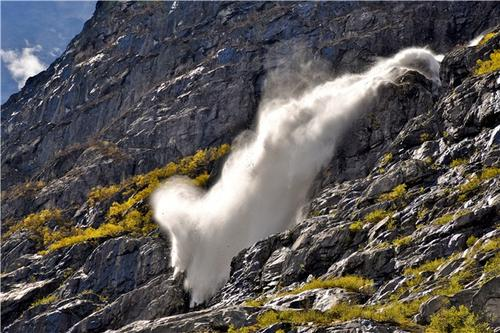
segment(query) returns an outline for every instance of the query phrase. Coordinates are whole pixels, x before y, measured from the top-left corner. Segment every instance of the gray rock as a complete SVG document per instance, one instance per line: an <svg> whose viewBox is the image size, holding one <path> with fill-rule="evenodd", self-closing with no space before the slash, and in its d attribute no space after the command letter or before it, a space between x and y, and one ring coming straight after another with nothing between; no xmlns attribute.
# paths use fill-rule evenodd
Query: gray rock
<svg viewBox="0 0 500 333"><path fill-rule="evenodd" d="M5 328L5 332L45 332L49 333L56 332L67 332L71 326L97 309L102 303L96 295L88 294L75 298L61 301L54 305L44 306L39 306L34 309L30 309L23 314L22 317L17 320L11 325ZM41 307L46 307L41 313L33 314Z"/></svg>
<svg viewBox="0 0 500 333"><path fill-rule="evenodd" d="M188 298L183 289L181 276L175 280L168 275L160 275L149 282L142 287L135 289L117 298L115 301L80 321L68 331L71 332L100 332L106 329L115 329L126 325L136 320L148 320L179 313L187 309Z"/></svg>
<svg viewBox="0 0 500 333"><path fill-rule="evenodd" d="M74 296L84 291L91 290L96 293L114 299L120 295L130 291L145 283L152 278L169 270L166 243L160 238L153 239L149 238L135 239L124 237L111 239L96 248L79 271L66 281L59 291L61 297Z"/></svg>
<svg viewBox="0 0 500 333"><path fill-rule="evenodd" d="M484 284L480 288L474 295L472 299L472 309L477 313L481 314L485 318L496 326L500 325L500 277L495 277Z"/></svg>
<svg viewBox="0 0 500 333"><path fill-rule="evenodd" d="M430 323L431 317L433 315L441 309L446 306L450 303L449 299L445 296L435 296L430 299L421 305L419 309L419 313L416 316L416 322L420 324L426 324Z"/></svg>
<svg viewBox="0 0 500 333"><path fill-rule="evenodd" d="M8 325L16 318L18 314L25 310L36 300L44 297L51 293L57 286L59 282L55 279L46 280L29 283L22 283L17 285L9 291L1 294L0 301L1 308L2 308L1 317L3 325Z"/></svg>
<svg viewBox="0 0 500 333"><path fill-rule="evenodd" d="M371 305L386 302L396 293L401 301L416 299L435 289L444 278L461 270L458 260L443 264L435 271L422 272L419 288L398 289L411 279L403 270L467 250L466 239L473 234L484 242L497 236L500 207L498 176L483 181L463 199L459 188L472 175L499 164L500 151L495 144L499 121L498 74L473 75L477 59L486 59L499 42L498 35L487 43L473 47L460 46L485 29L499 23L500 7L493 3L301 3L230 2L188 3L98 2L94 15L60 57L45 71L27 81L25 87L2 106L2 209L2 232L29 213L45 208L61 207L72 224L83 228L101 226L110 203L123 199L120 194L91 208L86 202L89 188L120 182L129 176L144 173L202 148L229 142L252 124L261 100L281 94L286 97L297 96L313 84L347 72L361 72L379 56L388 56L404 47L428 44L434 51L446 53L441 68L441 86L412 71L380 89L379 98L354 120L336 146L335 155L319 176L310 192L312 215L286 232L263 239L233 258L228 282L212 299L192 310L186 307L188 295L181 288L182 275L174 279L169 264L168 242L162 238L129 236L83 243L41 256L27 233L19 233L2 242L2 319L8 332L74 332L114 330L121 332L166 332L227 331L230 325L237 327L252 326L264 308L241 306L243 301L261 296L280 307L325 309L341 301ZM335 277L352 273L374 279L376 292L371 298L337 289L316 290L285 297L277 296L279 288L292 289L313 277ZM450 297L450 305L464 304L498 324L497 277L481 286L481 273L474 269L466 290ZM281 329L297 332L403 332L393 325L360 319L328 326L274 324L261 330L269 333ZM392 220L351 230L348 226L374 209L395 211ZM378 202L379 195L404 182L408 186L404 199ZM432 224L435 218L467 209L466 213L443 226ZM29 309L30 303L53 292L60 300ZM421 321L427 321L437 300L422 305ZM494 255L480 251L473 259L479 268ZM44 181L35 191L19 185L27 181ZM456 158L466 158L468 163L452 169L449 164ZM410 235L412 240L399 248L392 242ZM321 63L304 74L303 62ZM214 166L213 175L220 174L220 162ZM277 79L273 73L288 73ZM392 159L383 158L390 151Z"/></svg>
<svg viewBox="0 0 500 333"><path fill-rule="evenodd" d="M355 274L373 278L382 278L389 275L394 272L395 266L394 257L395 253L393 248L387 248L385 249L374 249L355 253L345 259L335 262L328 270L328 275L340 275Z"/></svg>

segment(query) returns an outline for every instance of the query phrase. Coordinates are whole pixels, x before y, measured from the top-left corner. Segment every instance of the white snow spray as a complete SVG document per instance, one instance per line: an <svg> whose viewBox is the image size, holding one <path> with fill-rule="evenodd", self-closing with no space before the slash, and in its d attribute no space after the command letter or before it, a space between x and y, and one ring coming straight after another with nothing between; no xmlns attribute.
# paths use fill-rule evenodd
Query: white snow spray
<svg viewBox="0 0 500 333"><path fill-rule="evenodd" d="M401 51L391 58L378 61L373 67L363 74L348 75L320 84L294 98L268 100L260 106L255 131L247 132L235 140L232 151L224 165L220 179L207 191L193 186L191 181L179 177L170 179L155 192L152 198L156 222L169 234L172 243L171 263L176 273L185 272L184 287L191 292L191 306L202 303L214 294L229 278L231 259L241 250L270 235L284 231L296 222L299 217L301 208L306 202L308 192L318 172L332 158L336 142L352 122L354 117L376 102L377 92L382 85L392 82L409 70L417 71L434 81L439 82L439 64L434 54L425 49L413 48Z"/></svg>

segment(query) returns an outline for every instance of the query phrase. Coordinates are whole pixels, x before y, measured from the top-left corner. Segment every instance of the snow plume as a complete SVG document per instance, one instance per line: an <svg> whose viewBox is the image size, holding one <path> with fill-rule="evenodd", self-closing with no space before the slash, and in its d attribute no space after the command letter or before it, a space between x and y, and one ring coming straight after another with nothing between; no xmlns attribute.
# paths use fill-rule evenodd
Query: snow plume
<svg viewBox="0 0 500 333"><path fill-rule="evenodd" d="M274 233L282 232L296 222L300 215L300 210L306 201L308 192L317 173L332 157L336 143L354 118L376 102L378 89L383 85L393 81L409 70L416 70L432 80L439 82L439 63L429 50L413 48L402 51L389 59L381 60L365 73L357 75L348 75L321 84L294 98L278 98L267 100L260 107L255 131L243 133L233 144L233 149L224 166L219 180L207 191L194 187L189 180L181 178L171 179L152 196L155 218L163 230L169 233L172 242L171 263L177 273L185 272L185 288L191 292L191 305L199 304L211 297L228 279L231 259L241 250Z"/></svg>

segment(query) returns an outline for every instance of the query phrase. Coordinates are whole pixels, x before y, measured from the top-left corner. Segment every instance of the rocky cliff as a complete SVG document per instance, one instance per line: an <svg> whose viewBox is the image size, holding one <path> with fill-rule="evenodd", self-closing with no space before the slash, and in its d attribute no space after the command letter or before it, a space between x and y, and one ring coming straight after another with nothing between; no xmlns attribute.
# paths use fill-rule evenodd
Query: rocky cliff
<svg viewBox="0 0 500 333"><path fill-rule="evenodd" d="M337 3L101 2L81 33L68 46L63 55L45 71L27 81L26 86L2 105L2 332L205 332L209 331L274 332L339 332L450 331L464 325L480 333L500 327L499 212L500 103L498 61L500 7L493 3ZM308 216L289 231L262 240L233 259L229 281L209 302L190 310L189 296L182 287L183 276L174 276L169 264L169 239L152 223L148 197L160 182L175 174L189 175L201 186L209 187L217 177L232 138L252 125L259 103L278 89L298 93L312 83L347 73L363 71L380 56L388 56L408 46L426 46L444 55L440 70L441 86L412 70L382 91L376 103L356 119L327 167L321 172L312 190ZM476 46L466 44L482 32L488 32Z"/></svg>

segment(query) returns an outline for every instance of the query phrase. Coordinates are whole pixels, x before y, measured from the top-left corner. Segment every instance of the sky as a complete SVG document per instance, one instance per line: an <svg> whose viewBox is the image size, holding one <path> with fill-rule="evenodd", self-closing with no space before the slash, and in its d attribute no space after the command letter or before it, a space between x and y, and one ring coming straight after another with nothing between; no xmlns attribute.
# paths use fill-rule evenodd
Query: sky
<svg viewBox="0 0 500 333"><path fill-rule="evenodd" d="M0 0L1 14L1 37L0 46L1 68L1 104L5 102L11 94L18 92L24 85L27 78L33 76L47 68L53 61L63 53L70 40L82 30L84 24L93 14L95 7L95 1L8 1Z"/></svg>

